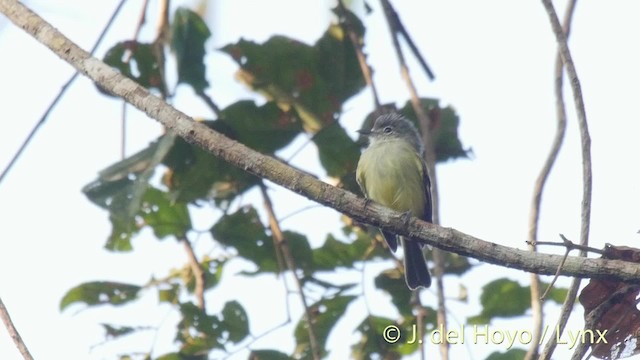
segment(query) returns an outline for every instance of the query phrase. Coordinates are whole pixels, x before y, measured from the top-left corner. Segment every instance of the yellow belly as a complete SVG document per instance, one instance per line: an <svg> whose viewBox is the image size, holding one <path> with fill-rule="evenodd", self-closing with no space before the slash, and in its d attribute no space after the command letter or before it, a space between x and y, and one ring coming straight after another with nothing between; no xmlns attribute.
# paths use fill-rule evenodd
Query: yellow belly
<svg viewBox="0 0 640 360"><path fill-rule="evenodd" d="M363 154L358 166L357 173L358 180L369 198L394 210L402 212L411 211L412 215L421 218L424 214L424 207L426 199L423 178L423 164L419 156L408 143L400 141L394 141L369 147Z"/></svg>

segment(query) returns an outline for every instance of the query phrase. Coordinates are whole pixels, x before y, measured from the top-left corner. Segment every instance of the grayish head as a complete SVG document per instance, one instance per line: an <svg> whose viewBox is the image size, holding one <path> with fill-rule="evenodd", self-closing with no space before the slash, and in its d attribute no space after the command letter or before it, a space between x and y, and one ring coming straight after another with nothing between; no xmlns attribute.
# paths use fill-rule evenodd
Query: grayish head
<svg viewBox="0 0 640 360"><path fill-rule="evenodd" d="M362 134L368 136L372 145L377 142L397 140L404 140L410 143L419 154L422 155L424 148L420 136L413 123L398 113L390 113L379 116L375 121L373 128L369 131L364 130L358 131Z"/></svg>

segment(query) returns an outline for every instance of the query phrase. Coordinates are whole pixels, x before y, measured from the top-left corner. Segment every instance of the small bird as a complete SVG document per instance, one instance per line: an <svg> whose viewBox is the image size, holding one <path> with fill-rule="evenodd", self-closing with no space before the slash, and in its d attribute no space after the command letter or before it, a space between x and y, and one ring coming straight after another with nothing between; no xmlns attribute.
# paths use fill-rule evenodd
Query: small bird
<svg viewBox="0 0 640 360"><path fill-rule="evenodd" d="M379 116L375 121L372 129L357 131L369 139L369 145L360 158L356 172L356 179L366 198L377 202L394 210L412 215L428 222L432 221L431 185L426 165L423 159L424 146L414 125L400 114L391 113ZM422 252L422 244L388 232L380 230L390 249L395 253L399 239L404 249L405 280L409 288L413 290L421 286L427 288L431 285L431 277Z"/></svg>

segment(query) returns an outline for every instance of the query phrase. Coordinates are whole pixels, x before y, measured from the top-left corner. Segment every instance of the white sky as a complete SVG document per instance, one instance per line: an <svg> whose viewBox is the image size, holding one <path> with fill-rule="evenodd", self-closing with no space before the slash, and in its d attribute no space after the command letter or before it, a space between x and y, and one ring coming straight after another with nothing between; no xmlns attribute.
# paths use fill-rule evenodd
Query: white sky
<svg viewBox="0 0 640 360"><path fill-rule="evenodd" d="M58 303L68 289L85 281L108 280L142 283L186 262L182 249L173 240L155 241L148 231L134 241L135 252L115 255L102 249L110 229L107 214L86 200L80 189L95 178L98 171L119 159L121 102L101 96L87 79L81 78L74 84L0 187L3 239L0 249L0 295L35 358L106 359L125 349L156 349L155 356L171 350L174 316L169 306L159 306L152 291L130 310L106 307L77 313L77 308L60 313ZM412 72L421 95L441 98L444 104L453 104L461 117L460 134L465 146L472 147L476 158L438 165L442 224L496 243L523 248L533 182L547 154L555 126L553 79L555 41L541 2L432 0L417 2L394 1L399 14L438 77L434 83L428 82L413 62ZM599 248L606 243L638 247L640 223L640 171L637 164L640 130L638 96L640 49L638 44L640 3L632 0L578 2L570 44L583 87L592 142L594 180L591 245ZM0 16L0 100L0 167L4 167L73 70L32 38ZM209 50L243 38L264 42L273 33L286 34L310 43L320 36L330 20L330 0L311 2L294 1L214 0L207 19L214 34ZM540 240L556 240L559 233L578 240L581 193L580 151L571 93L567 88L569 123L565 144L544 193ZM249 265L236 261L219 287L208 298L211 313L217 313L226 300L239 299L248 310L254 335L285 320L281 280L264 277L258 282L231 276ZM93 2L66 0L53 7L48 1L31 1L27 4L85 49L89 49L118 1ZM407 98L380 11L368 16L367 50L382 100L403 105ZM484 264L462 278L446 278L447 296L456 297L459 284L469 288L469 303L449 302L450 310L459 321L478 313L479 288L494 278L504 276L528 283L528 274ZM222 106L251 95L233 79L234 64L224 54L212 54L207 58L212 87L208 92ZM322 244L328 226L338 230L338 213L328 209L317 208L283 222L283 227L308 234L314 246ZM122 344L90 348L104 339L99 323L163 325L167 330L125 340ZM130 154L146 146L160 131L160 126L129 108L127 148ZM130 0L97 54L101 57L110 45L133 35L142 0ZM346 104L341 122L350 131L356 130L372 105L367 90ZM283 216L310 204L307 200L274 186L277 215ZM175 99L176 107L195 117L212 118L206 107L192 100L192 90L181 86ZM346 358L349 349L340 338L352 338L354 324L341 322L329 341L332 358ZM483 359L491 352L505 347L469 344L452 348L453 358ZM0 359L21 359L3 327L0 331ZM254 344L254 348L270 348L272 342L292 347L287 328ZM529 319L492 322L492 330L528 330ZM377 315L390 315L386 295L374 292L372 283L366 293L382 299L369 304ZM314 149L308 148L293 162L298 166L318 172ZM367 313L362 300L348 307L356 322ZM211 213L198 212L196 225L203 230L209 226ZM582 309L577 307L569 329L580 330ZM554 325L558 307L545 306L547 322ZM300 315L299 298L291 297L295 323ZM205 238L198 240L198 250L211 250L211 243ZM153 37L153 19L143 33L143 40ZM424 303L436 304L432 291L423 293ZM557 358L566 358L567 347L558 350ZM245 196L245 203L258 198L255 193ZM248 353L240 351L234 359L246 358ZM270 310L254 316L267 303ZM149 19L156 18L152 2ZM365 270L370 275L384 266ZM555 5L564 10L564 0ZM561 249L541 248L556 253ZM369 1L377 9L378 1Z"/></svg>

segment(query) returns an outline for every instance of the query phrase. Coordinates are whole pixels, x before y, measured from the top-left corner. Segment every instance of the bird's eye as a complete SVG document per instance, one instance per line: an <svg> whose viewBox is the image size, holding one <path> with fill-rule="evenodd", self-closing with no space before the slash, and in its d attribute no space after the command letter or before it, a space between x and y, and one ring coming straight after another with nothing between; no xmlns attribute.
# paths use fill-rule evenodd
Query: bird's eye
<svg viewBox="0 0 640 360"><path fill-rule="evenodd" d="M384 128L383 131L385 134L389 134L393 131L392 127L388 126Z"/></svg>

